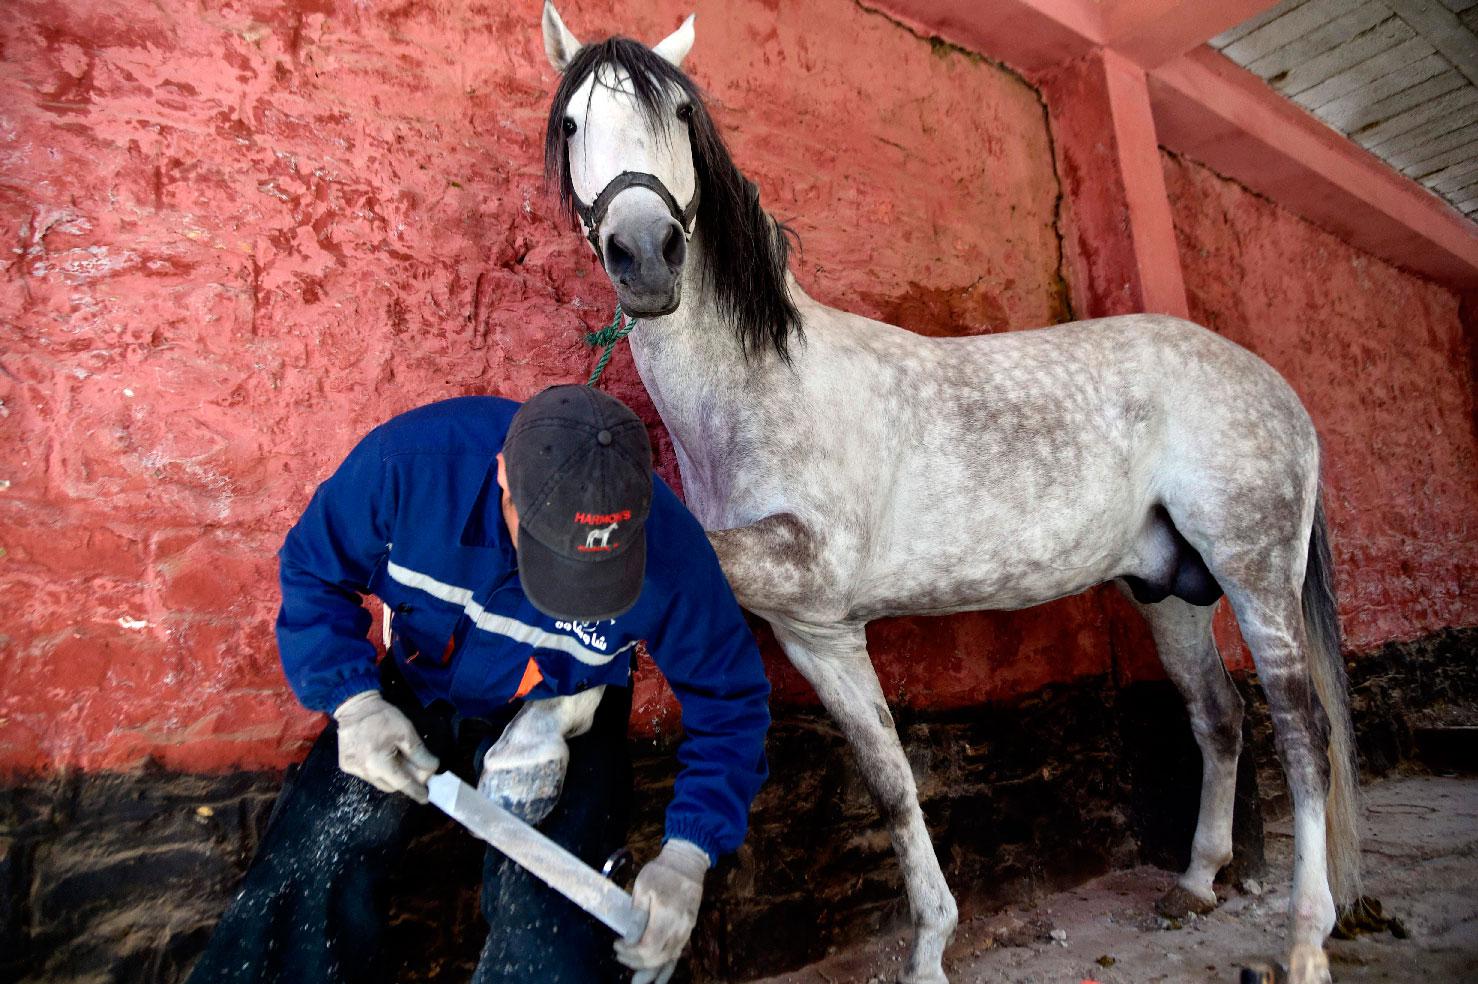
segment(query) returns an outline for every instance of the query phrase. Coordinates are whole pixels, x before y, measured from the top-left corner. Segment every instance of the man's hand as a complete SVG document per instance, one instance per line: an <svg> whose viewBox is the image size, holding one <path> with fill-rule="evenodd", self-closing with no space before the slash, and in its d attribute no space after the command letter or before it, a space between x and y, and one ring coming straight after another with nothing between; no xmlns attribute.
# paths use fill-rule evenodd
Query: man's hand
<svg viewBox="0 0 1478 984"><path fill-rule="evenodd" d="M428 802L426 782L438 770L439 762L425 746L408 718L376 691L370 690L356 695L343 702L334 712L338 727L339 766L344 772L362 779L384 792L401 792L421 804Z"/></svg>
<svg viewBox="0 0 1478 984"><path fill-rule="evenodd" d="M633 944L619 939L614 946L620 963L637 971L631 984L665 984L674 972L677 961L688 941L697 919L703 893L703 880L710 863L708 853L691 842L675 839L666 842L658 856L641 869L632 888L636 906L647 910L648 921L641 939Z"/></svg>

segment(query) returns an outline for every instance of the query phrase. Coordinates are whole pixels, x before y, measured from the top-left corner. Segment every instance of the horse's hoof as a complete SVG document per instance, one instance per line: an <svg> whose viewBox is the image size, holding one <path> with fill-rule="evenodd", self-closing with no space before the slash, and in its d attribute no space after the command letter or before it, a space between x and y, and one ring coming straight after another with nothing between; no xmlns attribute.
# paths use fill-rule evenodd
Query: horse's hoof
<svg viewBox="0 0 1478 984"><path fill-rule="evenodd" d="M568 759L568 748L562 740L548 748L536 750L510 749L503 755L489 753L478 787L480 792L527 823L538 824L553 810L560 797Z"/></svg>
<svg viewBox="0 0 1478 984"><path fill-rule="evenodd" d="M948 980L942 970L937 968L924 972L905 970L897 979L897 984L949 984Z"/></svg>
<svg viewBox="0 0 1478 984"><path fill-rule="evenodd" d="M1321 947L1309 944L1298 944L1293 947L1290 955L1288 980L1290 984L1333 984L1327 957Z"/></svg>
<svg viewBox="0 0 1478 984"><path fill-rule="evenodd" d="M1180 885L1176 884L1155 903L1155 911L1161 916L1171 919L1184 919L1188 914L1204 915L1214 910L1218 904L1214 892L1209 900Z"/></svg>

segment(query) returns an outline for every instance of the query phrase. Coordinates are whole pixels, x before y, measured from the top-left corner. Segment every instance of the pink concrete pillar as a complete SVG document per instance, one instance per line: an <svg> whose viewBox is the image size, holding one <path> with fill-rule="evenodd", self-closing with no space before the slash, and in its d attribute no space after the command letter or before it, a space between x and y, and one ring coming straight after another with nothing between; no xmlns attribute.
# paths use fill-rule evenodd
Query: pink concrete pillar
<svg viewBox="0 0 1478 984"><path fill-rule="evenodd" d="M1040 80L1049 109L1059 175L1064 196L1063 247L1075 312L1082 318L1144 311L1187 316L1185 292L1144 70L1114 51L1098 49L1052 71Z"/></svg>
<svg viewBox="0 0 1478 984"><path fill-rule="evenodd" d="M1084 318L1143 312L1189 315L1182 272L1144 71L1114 51L1098 49L1037 78L1048 107L1063 203L1062 228L1064 264L1076 316ZM1095 592L1110 632L1115 680L1121 684L1164 676L1146 624L1112 588Z"/></svg>

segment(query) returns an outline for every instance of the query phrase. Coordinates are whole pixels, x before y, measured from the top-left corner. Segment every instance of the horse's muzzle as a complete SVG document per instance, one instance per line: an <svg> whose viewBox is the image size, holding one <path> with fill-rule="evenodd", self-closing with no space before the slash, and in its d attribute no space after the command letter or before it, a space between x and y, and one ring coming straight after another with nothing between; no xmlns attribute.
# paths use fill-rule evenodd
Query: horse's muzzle
<svg viewBox="0 0 1478 984"><path fill-rule="evenodd" d="M661 295L644 294L632 291L617 284L616 289L617 297L623 311L634 318L647 319L669 315L676 311L681 303L681 279L674 281L670 291Z"/></svg>
<svg viewBox="0 0 1478 984"><path fill-rule="evenodd" d="M677 308L681 298L681 276L686 257L686 237L679 223L665 217L660 220L613 228L603 239L601 252L605 268L620 297L623 308L634 316L647 317L669 314Z"/></svg>

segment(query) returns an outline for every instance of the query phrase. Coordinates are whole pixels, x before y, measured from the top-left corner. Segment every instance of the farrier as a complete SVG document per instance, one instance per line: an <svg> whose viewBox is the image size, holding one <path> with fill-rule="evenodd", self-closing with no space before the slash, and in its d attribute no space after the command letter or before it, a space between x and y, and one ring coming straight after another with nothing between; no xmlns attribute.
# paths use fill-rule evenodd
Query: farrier
<svg viewBox="0 0 1478 984"><path fill-rule="evenodd" d="M631 788L625 740L634 657L643 642L682 705L684 733L661 853L639 871L632 894L650 912L646 933L634 946L619 943L586 913L489 848L484 868L482 909L490 929L474 980L584 983L620 978L619 962L637 970L636 981L665 980L692 932L708 866L742 842L753 797L764 778L768 687L754 642L701 527L653 472L645 427L621 402L586 386L547 389L524 405L484 396L449 400L406 413L370 432L317 492L280 550L283 602L277 629L284 671L303 704L334 715L283 795L244 884L191 977L195 981L366 981L386 976L379 949L385 926L388 881L432 774L442 767L461 773L593 866L624 843ZM377 663L362 594L383 600L391 629L387 657Z"/></svg>

